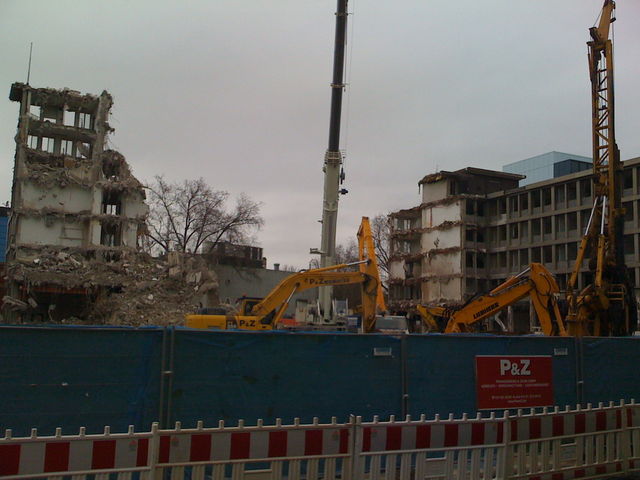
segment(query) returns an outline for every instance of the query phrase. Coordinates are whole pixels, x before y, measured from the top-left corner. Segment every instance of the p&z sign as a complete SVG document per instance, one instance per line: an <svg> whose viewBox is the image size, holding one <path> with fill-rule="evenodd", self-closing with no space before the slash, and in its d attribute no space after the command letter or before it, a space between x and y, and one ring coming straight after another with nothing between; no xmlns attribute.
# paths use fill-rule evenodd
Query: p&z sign
<svg viewBox="0 0 640 480"><path fill-rule="evenodd" d="M477 409L505 409L554 405L553 392L552 356L476 356L476 375Z"/></svg>

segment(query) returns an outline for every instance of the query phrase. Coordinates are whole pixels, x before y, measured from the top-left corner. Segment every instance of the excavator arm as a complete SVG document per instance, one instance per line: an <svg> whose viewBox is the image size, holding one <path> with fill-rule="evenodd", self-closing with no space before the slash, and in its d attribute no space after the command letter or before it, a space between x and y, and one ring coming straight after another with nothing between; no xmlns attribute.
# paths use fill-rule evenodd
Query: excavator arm
<svg viewBox="0 0 640 480"><path fill-rule="evenodd" d="M275 326L280 320L286 310L293 295L306 290L323 286L329 286L372 283L374 279L370 279L366 273L361 272L339 271L357 265L361 265L370 261L364 260L357 262L343 264L299 272L288 277L275 287L262 301L255 305L250 313L251 316L261 317L261 323L269 323Z"/></svg>
<svg viewBox="0 0 640 480"><path fill-rule="evenodd" d="M443 317L449 319L443 333L456 333L468 331L470 326L492 316L529 295L544 334L550 336L566 336L567 334L558 308L556 296L559 292L559 288L552 274L542 265L538 263L532 263L526 270L510 278L487 294L475 298L459 310L446 309L442 307L431 307L419 306L417 309L426 324L432 327L437 327L437 320L433 317Z"/></svg>

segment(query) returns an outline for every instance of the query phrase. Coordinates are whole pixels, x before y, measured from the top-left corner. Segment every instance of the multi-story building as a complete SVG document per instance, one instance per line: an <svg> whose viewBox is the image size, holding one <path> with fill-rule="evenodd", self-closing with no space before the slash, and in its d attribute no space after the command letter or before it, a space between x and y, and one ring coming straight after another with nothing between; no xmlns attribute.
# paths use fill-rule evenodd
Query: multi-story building
<svg viewBox="0 0 640 480"><path fill-rule="evenodd" d="M78 306L89 296L99 296L101 290L118 288L118 280L90 278L90 269L82 275L73 267L82 262L111 262L136 252L138 236L144 231L148 209L142 184L133 176L123 155L107 148L107 136L113 129L107 123L113 99L106 91L97 96L66 89L35 88L27 84L13 83L8 99L20 103L17 131L7 255L8 292L17 309L38 311L45 317L64 302L59 295L76 295ZM60 267L54 276L53 260L74 264ZM73 254L83 261L69 257Z"/></svg>
<svg viewBox="0 0 640 480"><path fill-rule="evenodd" d="M417 303L434 304L460 304L477 293L487 291L533 262L540 262L555 274L561 289L565 289L593 204L592 173L587 170L518 187L521 175L469 168L451 172L441 172L424 177L419 183L422 189L422 202L419 206L393 213L392 252L390 291L391 306L398 311ZM624 245L627 266L632 269L631 278L635 285L640 285L640 263L638 259L640 227L640 157L623 162L623 204L626 214ZM580 289L592 280L586 260L577 283Z"/></svg>

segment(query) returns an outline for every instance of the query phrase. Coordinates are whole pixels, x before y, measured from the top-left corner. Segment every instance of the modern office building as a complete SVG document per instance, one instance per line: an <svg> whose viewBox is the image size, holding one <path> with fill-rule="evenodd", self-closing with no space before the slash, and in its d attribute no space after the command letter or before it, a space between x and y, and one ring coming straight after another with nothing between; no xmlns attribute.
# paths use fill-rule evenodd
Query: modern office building
<svg viewBox="0 0 640 480"><path fill-rule="evenodd" d="M503 172L525 175L525 178L520 183L521 186L542 181L585 170L592 168L592 159L584 156L553 151L508 164L503 167Z"/></svg>

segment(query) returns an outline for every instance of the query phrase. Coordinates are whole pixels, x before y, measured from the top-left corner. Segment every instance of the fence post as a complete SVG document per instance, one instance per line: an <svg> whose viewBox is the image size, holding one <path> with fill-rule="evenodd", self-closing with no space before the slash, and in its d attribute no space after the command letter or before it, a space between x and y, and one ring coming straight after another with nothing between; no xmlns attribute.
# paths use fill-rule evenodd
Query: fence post
<svg viewBox="0 0 640 480"><path fill-rule="evenodd" d="M363 438L362 431L362 417L351 415L350 418L351 430L352 438L349 446L350 450L350 455L349 460L350 464L348 470L348 475L345 480L358 480L364 472L363 472L361 463L362 459Z"/></svg>
<svg viewBox="0 0 640 480"><path fill-rule="evenodd" d="M159 460L159 448L160 450L159 439L160 437L158 432L159 426L157 422L153 422L151 430L151 437L149 443L149 480L160 480L162 477L162 469L157 467L157 464Z"/></svg>
<svg viewBox="0 0 640 480"><path fill-rule="evenodd" d="M511 432L509 416L509 411L506 409L503 413L502 423L503 421L503 444L500 457L497 463L496 474L496 478L502 479L506 480L510 478L513 472L512 463L512 459L509 450Z"/></svg>
<svg viewBox="0 0 640 480"><path fill-rule="evenodd" d="M620 451L622 463L622 472L628 473L631 454L631 450L632 436L631 431L628 427L628 414L624 399L620 399L621 417L621 451ZM632 399L631 406L634 402Z"/></svg>

